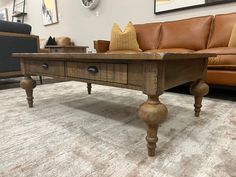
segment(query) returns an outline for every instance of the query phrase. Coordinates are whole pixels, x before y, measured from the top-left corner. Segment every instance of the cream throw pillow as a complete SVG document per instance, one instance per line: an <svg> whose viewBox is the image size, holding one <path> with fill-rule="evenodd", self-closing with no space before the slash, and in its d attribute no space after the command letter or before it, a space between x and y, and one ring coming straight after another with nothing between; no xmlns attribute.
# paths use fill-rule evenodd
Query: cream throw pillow
<svg viewBox="0 0 236 177"><path fill-rule="evenodd" d="M132 23L130 22L129 22L126 27L123 33L119 26L115 23L112 28L111 37L109 48L110 51L119 50L130 50L141 51L138 44L136 35L136 31Z"/></svg>
<svg viewBox="0 0 236 177"><path fill-rule="evenodd" d="M228 46L229 47L236 47L236 24L235 24L232 31L230 39Z"/></svg>

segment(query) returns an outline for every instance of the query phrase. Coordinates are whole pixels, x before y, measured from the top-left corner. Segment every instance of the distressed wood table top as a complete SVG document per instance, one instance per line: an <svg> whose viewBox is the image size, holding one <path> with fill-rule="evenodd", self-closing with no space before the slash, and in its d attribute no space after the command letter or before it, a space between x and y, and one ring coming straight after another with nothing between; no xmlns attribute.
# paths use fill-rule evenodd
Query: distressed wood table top
<svg viewBox="0 0 236 177"><path fill-rule="evenodd" d="M40 59L47 58L51 60L67 60L65 59L72 60L78 59L80 60L85 59L89 59L93 60L94 59L99 60L97 59L104 60L154 60L164 60L183 59L204 58L209 57L213 57L217 55L210 53L142 53L132 54L134 53L126 54L122 54L102 53L14 53L13 55L14 57L23 58Z"/></svg>

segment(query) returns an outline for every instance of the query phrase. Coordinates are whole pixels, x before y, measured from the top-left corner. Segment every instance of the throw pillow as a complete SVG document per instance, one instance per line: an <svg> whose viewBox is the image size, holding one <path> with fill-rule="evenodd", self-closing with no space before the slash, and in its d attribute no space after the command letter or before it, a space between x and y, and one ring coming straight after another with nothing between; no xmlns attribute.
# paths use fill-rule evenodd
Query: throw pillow
<svg viewBox="0 0 236 177"><path fill-rule="evenodd" d="M109 48L110 51L119 50L128 50L141 51L138 44L137 40L136 31L132 23L130 22L129 22L126 27L123 33L119 26L115 23L112 28L111 37Z"/></svg>
<svg viewBox="0 0 236 177"><path fill-rule="evenodd" d="M235 24L232 31L230 39L228 46L229 47L236 47L236 24Z"/></svg>

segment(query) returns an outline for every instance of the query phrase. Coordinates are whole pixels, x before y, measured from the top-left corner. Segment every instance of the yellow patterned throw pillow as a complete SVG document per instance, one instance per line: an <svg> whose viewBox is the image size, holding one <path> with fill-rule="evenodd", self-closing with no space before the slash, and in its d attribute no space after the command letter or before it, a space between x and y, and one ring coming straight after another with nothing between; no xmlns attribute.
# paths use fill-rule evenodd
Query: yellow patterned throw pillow
<svg viewBox="0 0 236 177"><path fill-rule="evenodd" d="M136 31L132 23L130 21L123 32L122 31L119 26L115 23L112 28L110 44L109 49L110 51L119 50L128 50L141 51L138 44L136 35Z"/></svg>
<svg viewBox="0 0 236 177"><path fill-rule="evenodd" d="M228 46L229 47L236 47L236 24L235 24L232 31L230 39Z"/></svg>

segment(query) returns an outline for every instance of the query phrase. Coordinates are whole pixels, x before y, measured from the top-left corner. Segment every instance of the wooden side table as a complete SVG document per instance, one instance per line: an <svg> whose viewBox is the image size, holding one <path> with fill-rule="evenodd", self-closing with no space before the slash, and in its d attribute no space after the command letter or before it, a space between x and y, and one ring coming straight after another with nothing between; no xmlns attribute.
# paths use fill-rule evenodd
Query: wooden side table
<svg viewBox="0 0 236 177"><path fill-rule="evenodd" d="M49 53L86 53L86 48L87 50L88 46L61 46L58 45L54 46L46 46L45 48L49 49Z"/></svg>

